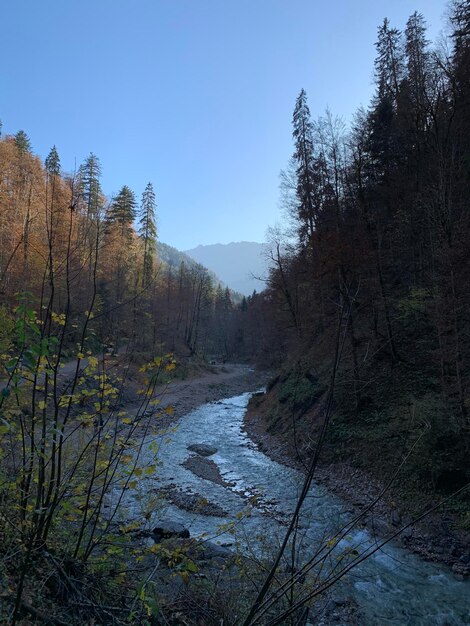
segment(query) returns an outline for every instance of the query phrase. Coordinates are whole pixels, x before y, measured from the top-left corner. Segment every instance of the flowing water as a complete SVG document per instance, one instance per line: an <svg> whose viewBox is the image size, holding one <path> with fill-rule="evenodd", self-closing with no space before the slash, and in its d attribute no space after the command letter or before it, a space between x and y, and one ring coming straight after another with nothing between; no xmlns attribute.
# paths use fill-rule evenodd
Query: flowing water
<svg viewBox="0 0 470 626"><path fill-rule="evenodd" d="M233 535L221 531L221 525L236 520L236 536L245 548L261 554L266 544L277 545L285 530L285 523L296 501L302 479L299 473L270 459L254 445L243 430L243 416L251 394L246 393L222 401L203 405L180 419L176 431L168 436L149 438L143 448L144 459L150 464L158 457L157 478L149 477L141 481L139 492L134 492L128 505L137 516L140 506L147 505L151 492L165 485L176 485L178 489L199 495L223 508L228 514L222 517L208 516L186 511L171 504L157 514L182 523L196 536L206 533L220 541L233 541ZM364 618L364 626L431 626L470 626L470 582L458 582L445 567L425 562L406 550L390 543L352 571L341 585L339 593L354 597ZM321 540L327 539L348 519L343 502L322 487L314 486L306 502L300 524L301 556L308 559ZM209 458L216 463L228 487L199 477L181 465L189 456L196 456L186 448L193 443L204 443L216 447L218 452ZM336 549L354 549L360 552L377 541L367 530L359 529L351 531ZM246 510L249 499L255 495L257 500L250 516L238 519L237 514Z"/></svg>

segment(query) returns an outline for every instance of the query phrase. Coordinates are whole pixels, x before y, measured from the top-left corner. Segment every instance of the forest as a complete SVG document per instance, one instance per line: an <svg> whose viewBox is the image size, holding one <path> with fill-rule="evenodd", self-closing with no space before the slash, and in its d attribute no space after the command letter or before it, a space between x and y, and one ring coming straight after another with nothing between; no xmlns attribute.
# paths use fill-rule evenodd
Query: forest
<svg viewBox="0 0 470 626"><path fill-rule="evenodd" d="M448 492L468 484L469 420L469 209L470 177L469 143L470 103L469 3L456 3L452 17L452 53L430 48L423 16L414 13L402 33L385 20L378 30L375 67L375 96L368 109L358 111L350 130L329 112L312 121L305 91L299 92L293 115L294 155L282 175L281 190L290 228L272 231L272 271L267 289L254 298L270 329L258 349L259 357L280 363L281 373L272 394L280 401L268 409L273 428L289 405L308 431L312 422L311 408L328 386L339 332L340 338L334 420L329 434L332 454L376 464L376 470L387 472L424 424L428 430L411 462L410 487ZM368 449L370 440L381 442L375 460ZM468 499L461 511L468 525Z"/></svg>
<svg viewBox="0 0 470 626"><path fill-rule="evenodd" d="M449 11L450 36L433 47L427 38L425 17L415 11L402 32L385 19L377 31L373 100L357 111L350 126L330 111L313 120L304 88L296 98L292 120L293 154L281 174L280 191L285 223L269 230L270 271L263 289L245 298L233 292L203 266L186 262L158 239L158 193L149 182L139 197L125 183L113 198L101 189L101 160L93 153L73 172L63 172L55 145L42 163L24 129L0 138L0 622L7 624L286 624L337 623L309 621L309 613L331 588L368 555L349 548L322 578L326 560L348 531L324 539L314 556L302 564L299 534L302 507L317 470L345 466L366 472L386 487L394 510L406 511L405 528L435 510L458 543L452 543L459 581L469 576L470 489L470 2L454 0ZM150 528L162 491L148 501L139 521L120 520L127 494L161 471L157 448L150 462L144 453L146 437L156 433L169 441L179 416L165 397L172 384L219 371L226 375L226 362L255 366L266 384L266 392L253 395L247 408L291 460L304 466L306 478L283 541L272 541L270 557L238 555L216 580L194 554L201 545L161 542ZM262 498L258 493L219 533L235 533L239 520L248 521ZM164 578L152 579L161 562L165 562ZM231 486L217 475L220 486Z"/></svg>

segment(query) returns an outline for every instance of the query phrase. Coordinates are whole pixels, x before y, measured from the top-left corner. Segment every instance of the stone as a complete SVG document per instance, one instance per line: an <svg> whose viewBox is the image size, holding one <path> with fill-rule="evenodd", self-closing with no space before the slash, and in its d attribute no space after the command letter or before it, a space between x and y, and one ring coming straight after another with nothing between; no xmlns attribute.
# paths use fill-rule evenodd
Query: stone
<svg viewBox="0 0 470 626"><path fill-rule="evenodd" d="M163 539L175 537L182 538L189 538L190 534L189 530L179 523L171 520L162 520L153 528L152 532L152 536L156 543L158 543Z"/></svg>
<svg viewBox="0 0 470 626"><path fill-rule="evenodd" d="M187 447L187 449L198 454L199 455L205 457L211 456L217 452L217 448L203 443L198 444L192 444Z"/></svg>
<svg viewBox="0 0 470 626"><path fill-rule="evenodd" d="M233 556L233 552L229 549L218 544L210 541L206 541L201 544L202 551L200 555L201 560L208 560L216 558L220 558L225 559Z"/></svg>

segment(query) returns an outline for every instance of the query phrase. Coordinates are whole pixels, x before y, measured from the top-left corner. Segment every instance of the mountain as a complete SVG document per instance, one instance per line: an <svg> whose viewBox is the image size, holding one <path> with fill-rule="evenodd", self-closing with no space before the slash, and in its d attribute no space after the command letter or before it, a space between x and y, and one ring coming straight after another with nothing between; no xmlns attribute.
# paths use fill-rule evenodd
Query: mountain
<svg viewBox="0 0 470 626"><path fill-rule="evenodd" d="M213 280L214 284L223 283L222 279L213 271L202 263L173 247L160 241L157 241L157 255L160 260L166 264L178 268L183 262L188 267L193 267L197 265L203 265Z"/></svg>
<svg viewBox="0 0 470 626"><path fill-rule="evenodd" d="M187 266L192 267L195 263L195 259L191 258L186 254L171 246L160 241L157 241L157 254L159 259L168 265L179 267L183 261Z"/></svg>
<svg viewBox="0 0 470 626"><path fill-rule="evenodd" d="M186 250L185 254L214 272L226 284L232 289L244 295L251 295L254 290L261 291L264 287L264 283L261 279L266 278L268 264L264 254L266 244L242 241L225 244L200 245L193 249Z"/></svg>

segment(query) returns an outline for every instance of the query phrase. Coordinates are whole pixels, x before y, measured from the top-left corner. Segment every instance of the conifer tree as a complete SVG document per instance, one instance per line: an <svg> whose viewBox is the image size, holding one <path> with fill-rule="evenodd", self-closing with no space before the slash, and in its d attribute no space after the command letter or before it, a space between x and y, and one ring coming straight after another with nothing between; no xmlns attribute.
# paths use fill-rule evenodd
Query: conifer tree
<svg viewBox="0 0 470 626"><path fill-rule="evenodd" d="M47 171L50 176L57 176L60 172L60 160L55 144L50 151L45 161L45 166Z"/></svg>
<svg viewBox="0 0 470 626"><path fill-rule="evenodd" d="M377 96L380 101L385 97L391 98L394 103L397 101L399 92L400 83L403 77L404 66L401 33L398 29L390 27L389 19L385 18L382 25L378 29L378 37L375 45L377 50L377 56L375 62L375 69L377 86L378 90Z"/></svg>
<svg viewBox="0 0 470 626"><path fill-rule="evenodd" d="M131 226L136 216L136 201L134 192L126 185L124 185L119 192L113 201L109 209L107 216L107 221L111 223L116 223L127 228Z"/></svg>
<svg viewBox="0 0 470 626"><path fill-rule="evenodd" d="M156 238L157 234L155 213L156 207L156 202L155 195L152 184L149 181L143 193L139 218L139 235L143 243L144 248L142 281L143 285L148 284L152 271L153 263L156 253Z"/></svg>
<svg viewBox="0 0 470 626"><path fill-rule="evenodd" d="M27 134L23 130L19 130L15 136L15 144L19 152L23 154L26 153L31 153L32 149L30 140Z"/></svg>
<svg viewBox="0 0 470 626"><path fill-rule="evenodd" d="M99 218L102 207L102 193L100 181L100 177L102 172L100 162L97 156L91 153L85 162L80 168L81 192L83 200L85 204L85 213L88 218Z"/></svg>
<svg viewBox="0 0 470 626"><path fill-rule="evenodd" d="M407 21L405 33L405 50L408 81L411 83L415 91L423 89L426 76L427 64L429 55L427 51L428 41L426 37L426 24L423 15L415 11Z"/></svg>
<svg viewBox="0 0 470 626"><path fill-rule="evenodd" d="M314 201L314 194L317 175L313 147L312 126L306 92L302 89L297 99L293 115L293 135L295 146L295 151L293 157L296 167L296 177L297 217L300 223L299 231L301 240L305 242L313 235L318 219L318 211Z"/></svg>

